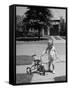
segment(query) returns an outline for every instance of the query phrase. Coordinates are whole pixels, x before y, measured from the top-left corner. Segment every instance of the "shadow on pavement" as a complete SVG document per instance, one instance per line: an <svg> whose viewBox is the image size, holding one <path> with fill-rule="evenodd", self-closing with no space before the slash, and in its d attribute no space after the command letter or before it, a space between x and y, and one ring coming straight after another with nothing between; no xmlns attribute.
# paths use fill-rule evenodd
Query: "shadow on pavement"
<svg viewBox="0 0 69 90"><path fill-rule="evenodd" d="M32 79L33 75L32 73L31 75L25 74L16 74L16 82L17 84L24 83L30 83Z"/></svg>
<svg viewBox="0 0 69 90"><path fill-rule="evenodd" d="M55 77L54 80L57 81L66 81L66 76L58 76L60 77Z"/></svg>
<svg viewBox="0 0 69 90"><path fill-rule="evenodd" d="M24 55L18 55L20 56L16 56L16 65L28 65L32 64L33 59L32 56Z"/></svg>

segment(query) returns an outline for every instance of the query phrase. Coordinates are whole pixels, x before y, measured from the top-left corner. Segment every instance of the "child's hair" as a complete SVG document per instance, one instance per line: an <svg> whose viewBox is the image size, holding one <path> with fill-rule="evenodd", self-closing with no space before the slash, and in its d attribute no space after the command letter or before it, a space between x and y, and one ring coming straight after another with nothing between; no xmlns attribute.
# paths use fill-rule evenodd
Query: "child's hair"
<svg viewBox="0 0 69 90"><path fill-rule="evenodd" d="M36 56L36 54L33 54L32 57Z"/></svg>

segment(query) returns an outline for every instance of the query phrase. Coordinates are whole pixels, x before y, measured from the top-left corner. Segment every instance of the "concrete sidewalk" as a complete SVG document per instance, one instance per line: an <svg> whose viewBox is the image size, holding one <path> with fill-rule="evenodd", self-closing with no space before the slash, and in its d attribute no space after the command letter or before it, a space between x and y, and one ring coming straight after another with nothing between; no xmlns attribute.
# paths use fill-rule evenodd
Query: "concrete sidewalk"
<svg viewBox="0 0 69 90"><path fill-rule="evenodd" d="M57 51L58 55L60 59L60 61L59 59L57 63L56 61L55 68L56 73L54 74L47 72L46 72L45 76L40 75L36 73L34 73L32 78L31 82L44 82L49 81L47 82L51 81L55 81L54 80L55 77L59 77L66 76L66 41L60 37L59 36L57 37L61 39L60 40L56 40L53 36L51 36L54 41L54 45ZM18 56L23 55L27 55L31 56L31 55L35 54L39 56L40 56L42 52L47 46L47 41L43 41L42 43L36 43L36 42L31 44L30 42L29 44L27 43L24 44L24 42L20 44L17 44L16 47L16 55ZM17 65L16 68L16 74L22 74L26 73L26 69L27 67L31 67L31 65Z"/></svg>
<svg viewBox="0 0 69 90"><path fill-rule="evenodd" d="M55 74L54 74L50 72L46 72L45 75L46 76L41 75L37 73L36 73L33 74L32 72L33 76L31 82L46 82L47 80L47 82L51 81L55 81L54 80L55 77L59 77L66 76L66 62L59 62L55 64ZM22 74L26 73L26 69L27 67L31 67L31 65L19 65L21 66L16 66L16 74Z"/></svg>
<svg viewBox="0 0 69 90"><path fill-rule="evenodd" d="M54 43L66 43L66 40L65 40L59 36L56 36L56 37L60 39L56 40L55 37L55 36L51 36L51 37L54 41Z"/></svg>

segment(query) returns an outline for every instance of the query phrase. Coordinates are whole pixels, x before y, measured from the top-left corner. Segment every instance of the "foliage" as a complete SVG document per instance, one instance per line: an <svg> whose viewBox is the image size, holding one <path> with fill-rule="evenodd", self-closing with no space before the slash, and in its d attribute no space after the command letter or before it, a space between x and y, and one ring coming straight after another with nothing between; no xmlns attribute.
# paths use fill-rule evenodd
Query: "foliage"
<svg viewBox="0 0 69 90"><path fill-rule="evenodd" d="M40 38L40 35L41 29L50 25L50 18L52 17L51 12L48 8L43 7L39 7L35 6L37 7L33 6L29 6L28 9L28 10L25 14L26 16L23 21L24 22L25 22L26 27L27 31L29 29L34 29L34 30L38 29L38 35Z"/></svg>

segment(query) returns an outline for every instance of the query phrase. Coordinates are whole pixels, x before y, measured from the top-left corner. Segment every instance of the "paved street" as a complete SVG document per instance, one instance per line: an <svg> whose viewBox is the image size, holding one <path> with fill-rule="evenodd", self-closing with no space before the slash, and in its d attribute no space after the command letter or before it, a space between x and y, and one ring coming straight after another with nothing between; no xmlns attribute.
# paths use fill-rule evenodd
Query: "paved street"
<svg viewBox="0 0 69 90"><path fill-rule="evenodd" d="M59 40L57 40L53 37L52 37L54 41L54 45L57 51L58 55L60 59L61 60L57 60L55 64L55 68L56 74L53 74L49 72L46 72L45 76L40 75L36 73L32 75L34 76L32 77L30 82L43 82L56 81L57 79L56 78L57 76L58 80L62 80L63 78L61 77L64 77L65 79L66 73L66 47L65 40L59 37L57 37L61 39ZM37 54L35 55L40 56L42 52L47 46L47 42L45 41L42 43L33 43L35 42L31 43L27 44L28 43L17 43L16 46L16 54L17 56L26 55L30 56L34 54ZM26 74L26 67L30 66L29 67L32 65L17 65L16 68L16 72L17 76L19 74Z"/></svg>

